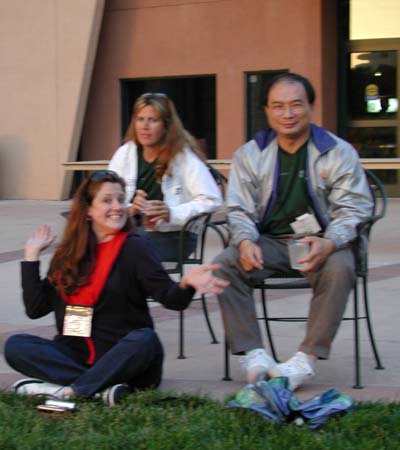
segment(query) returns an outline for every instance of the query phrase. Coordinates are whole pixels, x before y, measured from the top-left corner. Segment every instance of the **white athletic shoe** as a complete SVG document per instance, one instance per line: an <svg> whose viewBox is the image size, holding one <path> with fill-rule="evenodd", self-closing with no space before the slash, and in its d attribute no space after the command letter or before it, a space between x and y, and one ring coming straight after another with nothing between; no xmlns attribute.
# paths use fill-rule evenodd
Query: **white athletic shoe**
<svg viewBox="0 0 400 450"><path fill-rule="evenodd" d="M302 352L298 352L284 363L277 364L276 368L280 373L280 375L288 378L290 387L293 391L310 379L315 375L315 362L313 358Z"/></svg>
<svg viewBox="0 0 400 450"><path fill-rule="evenodd" d="M19 395L36 396L50 396L62 399L62 398L66 398L63 394L64 386L59 385L42 381L42 380L30 378L26 378L20 380L13 384L11 388L15 393Z"/></svg>
<svg viewBox="0 0 400 450"><path fill-rule="evenodd" d="M277 364L273 358L267 354L265 350L261 348L252 350L246 354L246 356L242 357L240 362L244 371L246 375L246 379L248 383L254 384L261 376L268 377L278 376L276 369Z"/></svg>

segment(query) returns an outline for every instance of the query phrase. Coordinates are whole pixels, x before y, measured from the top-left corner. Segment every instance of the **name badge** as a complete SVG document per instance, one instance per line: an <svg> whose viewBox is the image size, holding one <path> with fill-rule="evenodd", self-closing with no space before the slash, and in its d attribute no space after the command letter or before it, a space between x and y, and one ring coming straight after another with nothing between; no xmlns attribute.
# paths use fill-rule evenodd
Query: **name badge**
<svg viewBox="0 0 400 450"><path fill-rule="evenodd" d="M67 305L65 311L64 321L63 328L63 335L68 336L90 337L91 335L92 322L93 312L93 308L89 307L78 306L72 305Z"/></svg>
<svg viewBox="0 0 400 450"><path fill-rule="evenodd" d="M313 234L319 232L321 228L317 220L314 215L309 213L306 213L296 218L295 222L290 223L291 228L293 229L296 234Z"/></svg>

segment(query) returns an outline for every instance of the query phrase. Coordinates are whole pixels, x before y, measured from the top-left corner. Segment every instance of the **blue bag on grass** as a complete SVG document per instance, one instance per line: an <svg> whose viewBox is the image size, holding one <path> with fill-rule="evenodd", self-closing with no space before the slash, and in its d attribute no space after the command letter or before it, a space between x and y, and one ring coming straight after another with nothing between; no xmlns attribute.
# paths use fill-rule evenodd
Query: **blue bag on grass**
<svg viewBox="0 0 400 450"><path fill-rule="evenodd" d="M234 399L226 404L230 407L239 407L249 409L256 412L269 421L282 425L293 422L302 424L304 421L310 429L315 429L322 425L332 416L338 414L343 414L350 410L354 407L354 401L348 396L342 394L335 389L331 389L311 398L303 402L299 401L293 392L289 387L289 383L287 377L276 377L267 381L263 380L258 381L254 384L246 384L237 394Z"/></svg>

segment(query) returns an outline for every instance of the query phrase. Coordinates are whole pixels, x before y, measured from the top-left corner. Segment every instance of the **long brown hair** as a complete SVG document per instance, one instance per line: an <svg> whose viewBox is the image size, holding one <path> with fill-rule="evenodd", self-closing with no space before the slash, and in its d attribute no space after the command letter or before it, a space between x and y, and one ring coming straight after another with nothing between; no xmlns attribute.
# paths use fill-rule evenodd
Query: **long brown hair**
<svg viewBox="0 0 400 450"><path fill-rule="evenodd" d="M88 218L88 209L97 193L100 189L102 184L106 182L119 183L125 193L125 181L116 173L109 170L102 170L91 173L91 176L82 182L75 194L62 240L58 246L50 264L48 279L56 286L58 290L70 295L80 288L88 283L88 279L94 267L95 260L98 241ZM129 231L133 229L133 225L129 217L122 231Z"/></svg>
<svg viewBox="0 0 400 450"><path fill-rule="evenodd" d="M135 128L135 121L137 116L141 109L147 106L151 106L159 113L164 125L166 132L160 144L161 151L157 159L157 163L155 169L157 179L160 180L164 173L170 174L170 164L177 154L183 151L185 144L202 160L205 161L205 156L201 150L196 140L184 127L176 111L174 103L164 93L147 93L140 96L135 102L133 107L132 118L125 136L125 141L132 141L139 145Z"/></svg>

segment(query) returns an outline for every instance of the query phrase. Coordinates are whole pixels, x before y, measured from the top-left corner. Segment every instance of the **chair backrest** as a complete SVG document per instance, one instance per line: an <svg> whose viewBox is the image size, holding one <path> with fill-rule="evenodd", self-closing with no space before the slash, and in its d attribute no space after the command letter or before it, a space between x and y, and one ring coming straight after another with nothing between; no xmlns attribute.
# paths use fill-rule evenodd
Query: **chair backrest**
<svg viewBox="0 0 400 450"><path fill-rule="evenodd" d="M223 199L225 199L226 189L226 187L228 180L220 171L213 167L209 164L207 164L207 166L209 170L221 192Z"/></svg>
<svg viewBox="0 0 400 450"><path fill-rule="evenodd" d="M225 206L219 209L212 215L211 219L208 224L209 228L215 231L221 240L223 249L227 247L230 239L230 231L227 222L227 212ZM228 181L227 177L215 168L208 164L207 165L210 172L217 184L220 190L223 199L225 202L226 194L226 188Z"/></svg>
<svg viewBox="0 0 400 450"><path fill-rule="evenodd" d="M205 243L207 231L207 227L214 219L213 213L204 213L193 217L187 221L181 231L181 239L179 252L180 256L178 266L181 270L183 265L188 264L202 264L204 261L205 247ZM196 247L191 255L185 258L183 256L183 244L184 234L188 232L193 233L197 235L197 243ZM207 163L206 164L212 176L221 192L223 199L225 199L226 185L228 180L222 173Z"/></svg>
<svg viewBox="0 0 400 450"><path fill-rule="evenodd" d="M205 250L205 237L208 223L209 223L212 213L201 213L189 219L180 230L179 242L178 246L177 259L173 260L163 261L163 264L167 272L171 274L177 273L183 275L184 265L194 265L203 263ZM196 235L196 244L191 254L187 256L185 254L185 241L188 237L189 233Z"/></svg>
<svg viewBox="0 0 400 450"><path fill-rule="evenodd" d="M354 256L355 254L356 270L357 276L366 278L368 271L368 243L373 225L385 215L387 207L387 197L386 192L379 178L372 172L366 169L364 169L373 199L373 208L372 215L358 225L358 235L353 244Z"/></svg>
<svg viewBox="0 0 400 450"><path fill-rule="evenodd" d="M187 221L185 225L181 231L181 236L188 232L193 233L197 235L197 243L195 248L192 254L185 258L183 256L183 248L181 245L180 252L180 261L184 264L201 264L203 263L205 248L205 238L207 227L207 225L210 221L212 213L203 213L193 217Z"/></svg>
<svg viewBox="0 0 400 450"><path fill-rule="evenodd" d="M369 170L364 169L369 185L373 199L374 203L373 214L376 218L375 222L376 221L385 216L387 207L387 196L384 187L376 174Z"/></svg>

